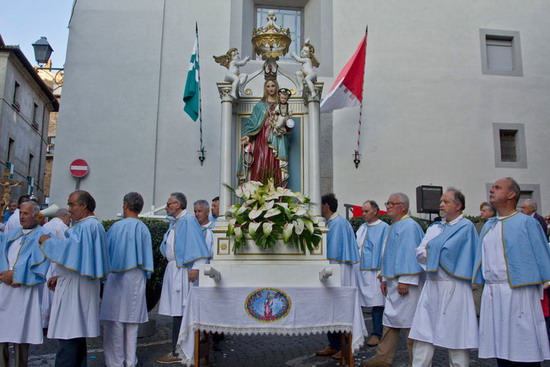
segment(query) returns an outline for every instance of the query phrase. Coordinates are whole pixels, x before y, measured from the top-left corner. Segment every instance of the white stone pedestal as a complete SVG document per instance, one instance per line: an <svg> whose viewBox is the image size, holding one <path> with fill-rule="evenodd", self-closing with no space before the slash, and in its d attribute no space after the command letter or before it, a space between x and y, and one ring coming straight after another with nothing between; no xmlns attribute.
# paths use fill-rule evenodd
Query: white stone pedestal
<svg viewBox="0 0 550 367"><path fill-rule="evenodd" d="M285 244L281 241L272 248L264 249L257 247L251 239L248 246L240 249L235 254L233 250L234 240L225 235L226 227L217 226L214 230L213 258L209 264L202 266L199 283L201 287L236 287L243 286L276 287L286 286L301 287L315 287L340 286L340 265L331 265L326 258L326 227L322 231L322 239L318 247L312 253L308 250L304 251L290 244Z"/></svg>

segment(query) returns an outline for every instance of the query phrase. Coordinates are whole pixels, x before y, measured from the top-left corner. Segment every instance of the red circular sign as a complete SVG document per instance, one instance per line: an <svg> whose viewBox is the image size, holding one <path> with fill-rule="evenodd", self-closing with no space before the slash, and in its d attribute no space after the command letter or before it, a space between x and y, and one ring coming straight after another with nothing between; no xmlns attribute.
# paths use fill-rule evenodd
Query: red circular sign
<svg viewBox="0 0 550 367"><path fill-rule="evenodd" d="M79 178L86 176L88 174L89 168L88 164L85 160L81 159L75 159L70 165L70 172L72 176Z"/></svg>

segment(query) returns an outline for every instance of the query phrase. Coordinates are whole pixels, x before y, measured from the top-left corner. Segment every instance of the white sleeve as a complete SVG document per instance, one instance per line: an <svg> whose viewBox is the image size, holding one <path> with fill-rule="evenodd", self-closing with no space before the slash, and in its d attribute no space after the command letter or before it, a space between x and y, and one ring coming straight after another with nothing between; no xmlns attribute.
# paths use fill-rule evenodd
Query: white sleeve
<svg viewBox="0 0 550 367"><path fill-rule="evenodd" d="M193 262L192 270L198 270L200 269L200 265L205 264L207 264L207 259L199 259Z"/></svg>
<svg viewBox="0 0 550 367"><path fill-rule="evenodd" d="M406 275L402 276L399 276L397 280L398 282L399 283L400 283L418 286L417 285L419 284L419 275Z"/></svg>

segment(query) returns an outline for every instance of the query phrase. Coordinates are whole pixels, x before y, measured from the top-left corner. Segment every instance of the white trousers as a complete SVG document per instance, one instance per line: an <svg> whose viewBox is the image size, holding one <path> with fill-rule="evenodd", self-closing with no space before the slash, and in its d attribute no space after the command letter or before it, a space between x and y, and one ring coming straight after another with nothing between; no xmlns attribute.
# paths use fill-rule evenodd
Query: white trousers
<svg viewBox="0 0 550 367"><path fill-rule="evenodd" d="M420 341L414 339L413 350L413 358L412 367L431 367L432 363L433 355L435 350L435 346L433 344ZM448 349L449 357L449 366L454 367L469 367L469 351L464 349Z"/></svg>
<svg viewBox="0 0 550 367"><path fill-rule="evenodd" d="M137 344L138 328L139 324L135 323L126 323L111 321L103 321L104 325L104 334L103 338L104 346L105 363L107 367L134 367L138 364L136 352Z"/></svg>

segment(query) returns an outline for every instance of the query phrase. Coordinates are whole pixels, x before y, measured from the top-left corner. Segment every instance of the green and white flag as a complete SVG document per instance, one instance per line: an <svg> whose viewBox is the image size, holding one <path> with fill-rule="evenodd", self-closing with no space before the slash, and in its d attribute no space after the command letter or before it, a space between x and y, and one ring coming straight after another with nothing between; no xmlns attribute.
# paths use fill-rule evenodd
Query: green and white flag
<svg viewBox="0 0 550 367"><path fill-rule="evenodd" d="M199 62L198 28L197 30L193 52L191 56L190 63L183 95L184 106L184 110L191 118L194 122L198 119L200 111L200 87Z"/></svg>

